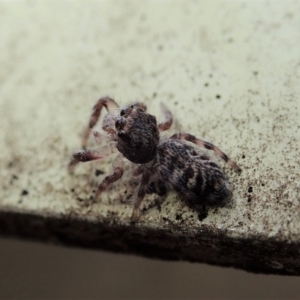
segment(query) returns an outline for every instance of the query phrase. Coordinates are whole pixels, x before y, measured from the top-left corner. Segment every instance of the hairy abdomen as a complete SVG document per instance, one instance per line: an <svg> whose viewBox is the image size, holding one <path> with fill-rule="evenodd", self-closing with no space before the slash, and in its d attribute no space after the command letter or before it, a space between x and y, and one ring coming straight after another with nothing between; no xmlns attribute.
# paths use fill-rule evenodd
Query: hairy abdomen
<svg viewBox="0 0 300 300"><path fill-rule="evenodd" d="M199 150L184 142L177 140L167 140L159 145L157 152L156 169L162 178L172 186L174 190L178 192L189 205L193 207L201 206L206 204L213 205L221 204L230 196L230 192L226 185L226 181L222 172L216 163L212 161L209 157Z"/></svg>

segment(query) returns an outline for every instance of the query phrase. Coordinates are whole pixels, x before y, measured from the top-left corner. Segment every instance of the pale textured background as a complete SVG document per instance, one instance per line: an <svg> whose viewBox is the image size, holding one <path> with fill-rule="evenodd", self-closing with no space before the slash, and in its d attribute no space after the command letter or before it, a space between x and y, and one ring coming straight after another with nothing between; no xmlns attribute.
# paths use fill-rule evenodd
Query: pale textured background
<svg viewBox="0 0 300 300"><path fill-rule="evenodd" d="M76 208L76 203L68 188L78 180L67 177L65 167L70 152L79 144L79 136L94 101L101 95L109 94L123 104L136 100L146 101L152 112L158 115L159 101L165 101L177 117L177 125L183 130L195 132L220 146L242 166L243 172L239 178L226 168L234 187L233 210L225 208L217 214L210 214L205 222L228 230L234 235L246 235L251 231L280 239L299 240L299 119L299 62L300 20L297 16L300 6L298 1L218 1L160 2L150 1L139 2L22 1L0 3L0 83L0 119L1 165L6 167L13 161L19 162L13 171L20 175L17 181L11 179L11 168L1 168L1 206L5 208L17 206L21 209L60 213ZM168 297L253 297L274 296L287 298L298 294L298 279L250 275L242 272L197 265L148 261L136 258L55 248L14 242L1 241L0 296L5 297L95 297ZM28 189L30 198L20 196L21 189ZM255 191L250 195L247 191L250 185ZM174 210L183 207L177 201ZM156 211L153 216L160 218Z"/></svg>

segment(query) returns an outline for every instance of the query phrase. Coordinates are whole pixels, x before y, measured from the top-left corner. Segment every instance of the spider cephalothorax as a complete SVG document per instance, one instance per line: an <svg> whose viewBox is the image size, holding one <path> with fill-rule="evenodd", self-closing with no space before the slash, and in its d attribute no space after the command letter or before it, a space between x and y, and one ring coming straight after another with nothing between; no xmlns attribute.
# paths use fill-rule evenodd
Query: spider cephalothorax
<svg viewBox="0 0 300 300"><path fill-rule="evenodd" d="M236 163L217 147L188 133L176 133L168 139L160 139L160 132L170 129L172 122L172 113L162 104L162 108L166 121L157 124L156 117L146 112L146 106L141 103L136 103L120 110L115 101L107 96L97 101L90 119L89 125L84 134L82 144L84 150L75 152L69 165L70 170L79 162L98 160L114 152L112 148L120 152L113 163L113 174L106 177L98 186L95 197L95 201L99 198L100 194L112 183L120 179L123 174L123 156L138 166L133 175L141 175L141 181L131 220L135 222L139 219L141 205L147 190L155 182L151 178L163 186L162 191L168 185L181 195L188 205L198 210L202 210L204 205L213 205L220 204L232 194L229 189L223 173L217 164L208 156L198 149L187 143L187 141L210 150L227 162L236 170L240 170ZM105 145L96 149L86 149L87 142L91 132L98 120L103 106L107 109L108 113L104 118L102 128L107 134L109 145ZM95 140L103 138L99 132L94 131Z"/></svg>
<svg viewBox="0 0 300 300"><path fill-rule="evenodd" d="M120 111L120 115L115 122L116 136L117 142L116 147L127 159L134 163L143 164L150 162L155 155L159 140L159 133L155 116L148 114L136 104L134 104Z"/></svg>

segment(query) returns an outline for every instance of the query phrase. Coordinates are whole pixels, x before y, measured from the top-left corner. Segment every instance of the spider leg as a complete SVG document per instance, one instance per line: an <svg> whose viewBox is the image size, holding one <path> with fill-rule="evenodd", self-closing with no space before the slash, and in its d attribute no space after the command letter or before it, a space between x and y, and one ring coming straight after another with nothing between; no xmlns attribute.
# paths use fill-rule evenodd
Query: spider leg
<svg viewBox="0 0 300 300"><path fill-rule="evenodd" d="M135 105L139 108L145 111L147 111L147 107L144 103L140 102L136 102Z"/></svg>
<svg viewBox="0 0 300 300"><path fill-rule="evenodd" d="M192 135L187 133L182 133L180 132L175 134L170 137L171 139L184 140L191 142L199 146L200 147L208 149L214 151L215 154L221 158L226 162L233 168L240 172L241 170L238 165L216 146L208 142L201 139L199 139Z"/></svg>
<svg viewBox="0 0 300 300"><path fill-rule="evenodd" d="M116 109L120 107L117 104L112 98L108 97L103 97L98 100L93 109L93 111L90 118L88 126L85 131L82 140L82 148L86 148L89 137L93 128L97 123L99 119L101 111L103 107L104 106L109 113L112 109Z"/></svg>
<svg viewBox="0 0 300 300"><path fill-rule="evenodd" d="M142 176L142 178L141 183L139 188L137 200L135 202L134 209L131 218L131 222L137 222L140 216L140 209L139 209L144 199L149 181L150 177L150 172L146 170L145 170Z"/></svg>
<svg viewBox="0 0 300 300"><path fill-rule="evenodd" d="M114 160L112 164L113 166L113 173L110 175L106 176L100 184L99 184L97 189L96 192L94 200L96 202L102 192L106 190L110 184L118 180L122 177L124 171L122 158L124 157L120 154L114 159Z"/></svg>
<svg viewBox="0 0 300 300"><path fill-rule="evenodd" d="M97 131L93 131L94 141L95 139L96 144L101 144L101 142L104 138L103 134L101 134L101 133Z"/></svg>
<svg viewBox="0 0 300 300"><path fill-rule="evenodd" d="M92 149L80 150L73 153L72 158L68 165L68 169L71 174L75 166L76 165L81 162L88 162L92 161L99 160L112 153L112 150L110 146L104 146L97 150Z"/></svg>
<svg viewBox="0 0 300 300"><path fill-rule="evenodd" d="M137 167L132 173L132 176L135 177L136 177L140 176L143 172L144 168L143 170L143 166L141 166Z"/></svg>
<svg viewBox="0 0 300 300"><path fill-rule="evenodd" d="M158 124L158 128L160 132L163 131L168 130L171 126L173 122L173 118L172 114L168 108L162 103L160 104L161 108L165 117L165 121Z"/></svg>

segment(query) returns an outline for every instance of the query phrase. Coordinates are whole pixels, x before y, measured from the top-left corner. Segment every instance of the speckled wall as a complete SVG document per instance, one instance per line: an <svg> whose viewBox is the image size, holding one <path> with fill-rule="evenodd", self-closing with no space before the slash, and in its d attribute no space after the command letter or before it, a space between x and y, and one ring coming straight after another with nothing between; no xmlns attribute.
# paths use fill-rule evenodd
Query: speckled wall
<svg viewBox="0 0 300 300"><path fill-rule="evenodd" d="M222 263L223 257L235 262L235 258L251 257L250 264L264 264L269 271L293 274L299 274L300 207L299 196L299 148L300 70L299 57L300 25L297 13L300 9L298 1L73 1L16 1L0 3L0 166L0 215L7 212L53 216L69 220L70 216L90 220L112 220L128 226L133 204L122 202L126 188L133 184L127 177L102 197L102 202L85 208L79 202L89 198L93 191L93 184L106 175L94 176L96 166L80 166L73 177L67 174L67 164L72 152L80 147L80 138L93 105L100 96L109 95L123 105L133 101L144 101L151 112L161 119L160 102L164 102L174 114L174 130L188 131L216 144L238 163L242 170L240 176L216 158L231 185L233 193L229 206L210 211L203 220L173 193L159 209L151 204L151 197L146 199L144 212L139 222L142 228L179 228L188 233L199 232L204 228L217 236L224 235L236 246L222 256L205 261ZM198 264L159 262L134 257L58 248L1 240L0 271L0 298L85 298L89 297L118 298L201 298L292 297L298 294L298 279L246 274L240 271L221 269ZM271 257L262 247L260 252L253 251L257 242L262 245L275 240L280 251ZM249 241L254 247L249 253L236 242L237 238ZM10 226L16 231L27 231L11 219ZM249 262L240 260L237 267L250 269ZM110 165L107 161L100 168L105 173L110 172ZM58 242L60 232L56 232L47 241ZM5 233L5 226L0 222L0 232Z"/></svg>

